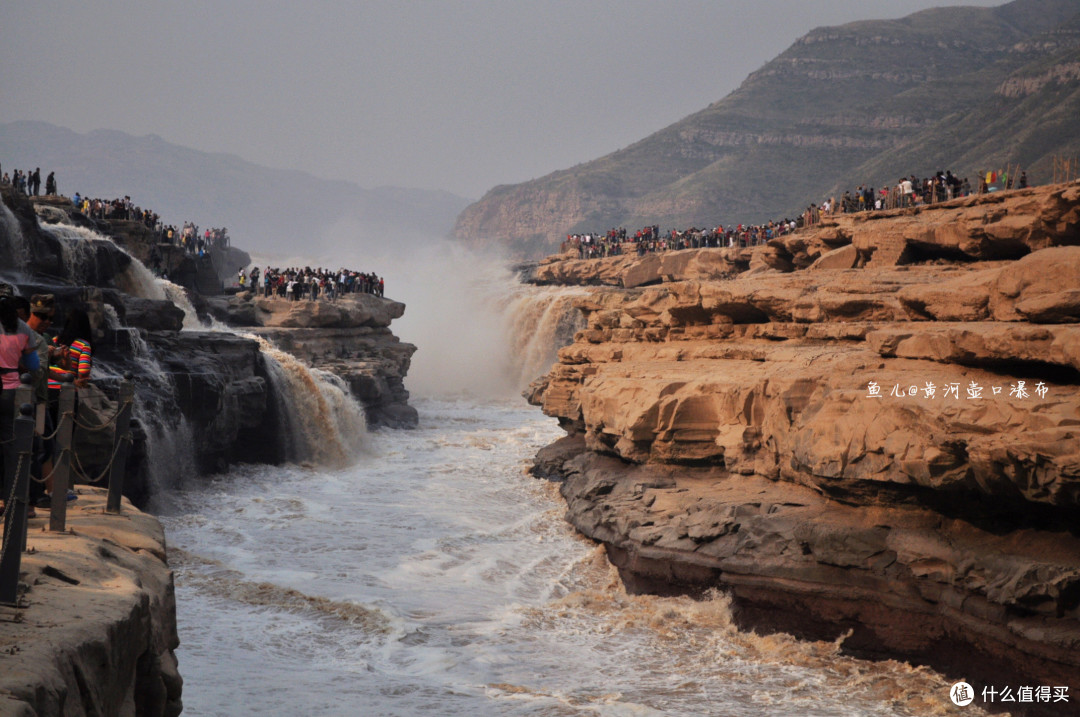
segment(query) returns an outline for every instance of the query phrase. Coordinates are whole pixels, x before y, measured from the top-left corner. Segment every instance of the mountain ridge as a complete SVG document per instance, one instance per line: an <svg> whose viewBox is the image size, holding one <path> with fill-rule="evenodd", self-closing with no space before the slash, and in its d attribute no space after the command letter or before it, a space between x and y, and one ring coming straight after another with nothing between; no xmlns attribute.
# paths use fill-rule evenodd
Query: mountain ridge
<svg viewBox="0 0 1080 717"><path fill-rule="evenodd" d="M1037 173L1045 169L1051 152L1080 152L1080 123L1062 124L1052 114L1055 101L1073 107L1072 90L1080 84L1066 71L1025 98L1009 98L996 92L1010 76L1032 65L1053 72L1045 63L1080 46L1080 0L1017 0L995 8L935 8L894 20L870 20L813 29L744 80L734 92L675 123L616 152L525 183L494 188L459 216L454 235L475 244L510 242L519 253L548 253L567 232L605 230L612 226L699 226L721 222L759 222L794 214L809 203L864 182L880 186L901 176L950 168L964 174L987 168L981 162L1021 163ZM998 115L1014 113L1013 121L989 134L983 126ZM996 137L1007 147L1014 138L1021 148L1014 152L987 151L985 145ZM954 124L964 130L963 143L953 138Z"/></svg>
<svg viewBox="0 0 1080 717"><path fill-rule="evenodd" d="M338 225L345 224L363 235L377 238L402 233L445 237L450 233L455 217L470 201L443 191L387 187L367 189L347 181L321 179L301 170L266 167L229 153L213 153L173 144L153 133L139 137L109 128L82 133L34 119L0 124L0 161L5 171L42 167L43 172L55 171L61 193L71 196L77 191L86 196L109 198L130 195L135 203L158 212L166 223L178 225L190 219L202 226L227 226L238 243L263 251L296 251L299 240L309 249L311 243L328 242Z"/></svg>

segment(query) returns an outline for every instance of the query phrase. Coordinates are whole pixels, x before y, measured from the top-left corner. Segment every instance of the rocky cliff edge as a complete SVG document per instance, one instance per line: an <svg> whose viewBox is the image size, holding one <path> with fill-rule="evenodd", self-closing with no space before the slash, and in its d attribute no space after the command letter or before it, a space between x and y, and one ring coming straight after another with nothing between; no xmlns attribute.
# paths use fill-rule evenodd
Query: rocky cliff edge
<svg viewBox="0 0 1080 717"><path fill-rule="evenodd" d="M182 682L173 651L179 644L176 630L173 576L166 562L165 538L159 522L124 502L122 515L105 515L106 490L82 486L78 501L70 505L67 515L68 533L47 532L48 517L30 519L28 551L21 560L21 608L0 606L0 621L6 624L0 632L0 714L21 717L37 715L149 715L168 717L180 714Z"/></svg>
<svg viewBox="0 0 1080 717"><path fill-rule="evenodd" d="M541 283L605 284L577 303L588 324L527 395L560 423L569 435L539 452L533 472L561 480L570 522L604 545L629 587L643 591L692 593L719 586L731 593L742 624L814 638L845 638L846 649L867 656L896 656L931 664L978 684L1080 685L1080 283L1080 183L956 201L945 207L842 217L753 249L709 249L581 262L555 258L536 268L533 279Z"/></svg>

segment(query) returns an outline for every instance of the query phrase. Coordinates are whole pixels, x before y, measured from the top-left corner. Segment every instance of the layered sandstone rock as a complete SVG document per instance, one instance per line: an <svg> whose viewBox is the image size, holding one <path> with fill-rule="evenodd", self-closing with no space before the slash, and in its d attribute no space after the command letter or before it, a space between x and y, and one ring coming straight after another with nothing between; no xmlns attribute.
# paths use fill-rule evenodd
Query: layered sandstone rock
<svg viewBox="0 0 1080 717"><path fill-rule="evenodd" d="M180 715L182 683L174 652L179 643L176 630L173 576L167 564L164 534L159 522L125 502L122 515L104 515L105 489L83 487L78 501L69 506L67 516L68 533L53 533L46 530L48 515L30 521L27 553L21 559L19 608L0 606L0 715L144 715L151 717Z"/></svg>
<svg viewBox="0 0 1080 717"><path fill-rule="evenodd" d="M400 341L389 328L392 321L404 315L405 304L364 293L342 295L334 301L291 301L274 297L255 297L248 291L229 297L217 297L209 300L208 307L213 316L234 326L244 327L312 366L329 371L345 380L354 396L364 406L369 424L398 428L417 426L417 412L407 403L409 395L403 384L417 346Z"/></svg>
<svg viewBox="0 0 1080 717"><path fill-rule="evenodd" d="M1073 242L1080 229L1080 182L966 197L923 207L827 217L820 226L782 238L774 242L796 266L807 267L834 248L851 245L856 253L858 265L879 266L916 263L934 260L960 261L1017 259L1032 251Z"/></svg>
<svg viewBox="0 0 1080 717"><path fill-rule="evenodd" d="M851 631L845 645L860 654L909 656L990 683L1076 684L1080 678L1080 483L1080 223L1080 185L1068 185L889 218L845 218L834 226L795 234L778 244L794 264L811 270L755 272L713 280L675 273L646 288L601 288L576 303L588 322L547 376L533 385L529 399L560 420L569 436L538 455L536 472L561 478L571 520L584 533L605 543L629 586L652 591L695 591L721 585L732 592L745 623L830 639ZM848 246L853 268L821 259ZM567 263L546 270L551 277L574 271ZM618 273L633 270L619 257Z"/></svg>

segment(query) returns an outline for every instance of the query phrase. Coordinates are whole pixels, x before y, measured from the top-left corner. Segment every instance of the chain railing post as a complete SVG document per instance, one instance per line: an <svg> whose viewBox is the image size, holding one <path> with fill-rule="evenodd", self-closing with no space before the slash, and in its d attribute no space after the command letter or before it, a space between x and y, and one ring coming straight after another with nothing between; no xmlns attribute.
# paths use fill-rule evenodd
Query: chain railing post
<svg viewBox="0 0 1080 717"><path fill-rule="evenodd" d="M33 376L27 372L20 375L20 384L15 393L15 406L19 407L20 412L22 406L30 403L32 410L35 397L35 389L33 385Z"/></svg>
<svg viewBox="0 0 1080 717"><path fill-rule="evenodd" d="M0 604L17 606L19 572L21 564L21 553L26 549L30 468L34 432L33 407L28 403L19 406L20 416L14 421L13 442L10 446L16 457L13 488L6 503L3 544L0 548Z"/></svg>
<svg viewBox="0 0 1080 717"><path fill-rule="evenodd" d="M66 530L67 495L69 489L72 463L72 442L76 393L75 386L70 381L62 384L59 392L58 417L58 425L54 428L56 440L53 459L52 488L50 518L50 531L61 532Z"/></svg>
<svg viewBox="0 0 1080 717"><path fill-rule="evenodd" d="M128 453L130 428L134 391L130 376L126 376L120 386L119 397L120 408L115 420L114 435L113 457L110 472L106 513L120 514L125 467Z"/></svg>

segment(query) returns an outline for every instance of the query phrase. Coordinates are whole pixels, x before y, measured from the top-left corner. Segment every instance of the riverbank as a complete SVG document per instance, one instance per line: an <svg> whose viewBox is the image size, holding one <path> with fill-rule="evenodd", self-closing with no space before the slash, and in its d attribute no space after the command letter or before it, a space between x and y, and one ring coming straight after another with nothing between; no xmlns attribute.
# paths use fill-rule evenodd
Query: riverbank
<svg viewBox="0 0 1080 717"><path fill-rule="evenodd" d="M894 657L931 665L981 687L1061 686L1080 691L1080 439L1080 309L1074 288L1080 284L1080 183L955 202L929 210L846 216L750 250L710 249L586 261L555 257L533 270L533 282L594 286L577 304L588 325L530 392L529 400L559 419L568 436L539 452L534 472L560 480L570 520L582 533L604 544L628 589L665 594L729 591L739 625L814 639L842 639L845 651L871 657ZM1062 714L1079 705L1073 696L1069 705L1005 705L1016 714Z"/></svg>
<svg viewBox="0 0 1080 717"><path fill-rule="evenodd" d="M105 515L106 490L80 486L78 500L68 505L66 534L47 531L48 512L39 509L39 516L29 521L28 551L22 556L20 608L0 607L0 715L11 716L78 714L175 716L181 712L181 681L173 651L178 645L172 572L166 561L164 532L158 521L124 501L122 515Z"/></svg>

